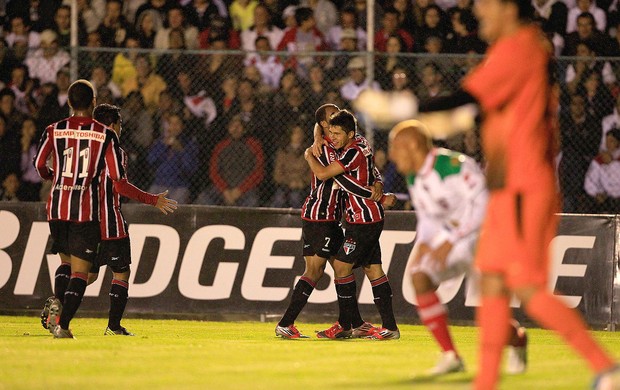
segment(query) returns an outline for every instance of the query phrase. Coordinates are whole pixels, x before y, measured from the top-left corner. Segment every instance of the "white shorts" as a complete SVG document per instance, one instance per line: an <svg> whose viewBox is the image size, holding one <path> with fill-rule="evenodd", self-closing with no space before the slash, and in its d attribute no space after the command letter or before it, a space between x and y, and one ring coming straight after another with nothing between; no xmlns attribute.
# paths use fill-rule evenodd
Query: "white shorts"
<svg viewBox="0 0 620 390"><path fill-rule="evenodd" d="M419 242L415 244L408 260L408 270L411 275L418 273L424 273L437 285L444 281L457 277L470 271L474 258L474 252L478 237L477 233L459 240L454 245L446 260L445 268L441 269L437 263L430 257L430 253L423 256L418 263L413 264L413 261L416 256L419 249ZM431 242L430 246L433 250L443 243L443 239L441 242Z"/></svg>

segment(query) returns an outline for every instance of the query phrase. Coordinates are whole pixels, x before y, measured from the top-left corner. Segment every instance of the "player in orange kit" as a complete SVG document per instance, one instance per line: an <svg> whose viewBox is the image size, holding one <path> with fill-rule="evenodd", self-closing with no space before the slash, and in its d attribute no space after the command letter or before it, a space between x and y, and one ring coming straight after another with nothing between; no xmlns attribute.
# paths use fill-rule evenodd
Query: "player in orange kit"
<svg viewBox="0 0 620 390"><path fill-rule="evenodd" d="M511 291L519 298L526 313L544 327L554 330L588 362L597 375L594 389L620 389L620 369L609 355L595 342L578 312L568 308L546 288L548 272L548 246L557 229L556 212L560 212L555 184L554 157L558 144L557 129L558 93L552 75L551 46L541 31L529 22L533 16L533 8L529 0L477 0L474 8L480 24L479 34L490 44L485 60L463 80L461 89L452 95L429 100L419 104L420 118L434 136L464 129L474 121L463 107L477 104L483 114L482 141L487 164L487 184L490 191L489 207L482 227L476 263L482 273L481 285L482 303L477 312L477 321L481 329L480 362L475 389L495 389L498 381L498 369L503 348L508 337L510 314L509 299ZM373 118L385 119L385 110L376 107L403 106L380 96L366 94L356 106Z"/></svg>

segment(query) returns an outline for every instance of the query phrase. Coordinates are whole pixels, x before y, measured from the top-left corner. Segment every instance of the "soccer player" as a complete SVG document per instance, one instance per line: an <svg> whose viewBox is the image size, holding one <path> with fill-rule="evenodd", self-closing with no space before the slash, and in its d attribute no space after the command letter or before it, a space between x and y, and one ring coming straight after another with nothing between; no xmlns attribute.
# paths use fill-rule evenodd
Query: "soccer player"
<svg viewBox="0 0 620 390"><path fill-rule="evenodd" d="M352 323L356 302L356 282L352 271L355 266L361 266L371 283L375 302L383 322L382 327L375 329L369 337L380 340L396 339L401 338L392 309L392 292L388 279L381 266L381 254L379 238L383 228L384 212L381 203L346 192L343 192L346 219L344 243L340 247L333 263L339 308L339 321L323 332L331 338L348 337L351 333ZM306 150L305 157L318 180L326 180L346 172L368 188L374 184L374 159L372 150L363 138L357 138L357 123L355 117L348 110L341 110L331 115L329 123L329 135L335 149L340 150L338 159L325 167L312 155L312 147Z"/></svg>
<svg viewBox="0 0 620 390"><path fill-rule="evenodd" d="M510 319L509 297L512 291L519 298L526 313L544 327L554 330L587 361L597 376L594 388L620 388L620 368L592 337L578 312L569 308L546 288L549 262L548 249L557 227L557 213L560 209L555 184L554 158L557 147L557 122L558 92L551 73L551 46L541 31L531 23L533 8L528 0L477 0L474 9L480 22L480 34L490 45L486 59L463 80L461 89L451 96L436 98L420 104L420 111L432 113L420 117L434 136L447 129L429 125L428 118L456 130L466 121L455 120L456 108L472 103L478 105L484 115L482 142L487 164L487 185L490 191L489 205L481 232L476 263L481 272L481 305L477 312L477 321L481 328L479 370L475 383L475 389L495 389L499 379L498 369ZM450 110L450 117L440 111Z"/></svg>
<svg viewBox="0 0 620 390"><path fill-rule="evenodd" d="M112 181L105 171L101 173L107 175L100 183L101 204L99 217L102 240L98 248L97 256L88 275L87 286L97 280L100 266L109 265L113 273L113 278L110 293L110 308L108 325L104 334L109 335L133 335L120 325L128 297L128 282L130 274L131 255L127 224L121 210L121 196L147 204L153 205L165 214L172 213L177 208L176 201L166 198L167 192L156 194L151 194L143 191L127 181L126 174L120 181ZM97 105L93 112L94 119L112 129L120 140L122 128L122 121L119 107L105 103ZM47 300L41 315L42 325L48 330L51 324L56 324L62 310L63 284L56 285L55 295ZM127 156L123 149L119 147L121 155L121 160L124 171L126 172Z"/></svg>
<svg viewBox="0 0 620 390"><path fill-rule="evenodd" d="M177 202L171 199L166 198L167 191L159 194L152 194L141 190L128 182L126 175L120 180L114 182L107 174L105 180L101 180L101 204L100 213L101 241L96 260L92 265L88 280L89 284L96 280L101 266L108 265L114 274L110 291L110 306L108 324L104 334L109 335L123 335L134 336L120 324L128 298L128 293L131 258L130 244L127 223L121 211L121 196L154 206L165 214L175 212ZM94 109L93 116L95 120L113 129L120 139L122 128L122 121L119 107L108 104L100 104ZM127 154L120 148L122 165L126 173Z"/></svg>
<svg viewBox="0 0 620 390"><path fill-rule="evenodd" d="M389 157L395 164L398 171L405 176L417 216L416 242L409 261L409 271L418 302L417 312L421 320L436 340L443 352L439 362L429 373L434 376L465 370L464 365L453 343L448 327L447 311L436 292L441 282L460 276L469 271L473 258L479 230L486 212L488 193L483 173L472 158L450 150L433 147L424 124L416 120L409 120L400 123L391 130L389 138ZM524 330L513 320L510 326L509 354L507 362L507 373L521 373L525 371L527 338Z"/></svg>
<svg viewBox="0 0 620 390"><path fill-rule="evenodd" d="M343 233L339 224L342 214L340 202L340 188L357 193L364 197L372 197L377 190L372 191L363 186L349 175L341 175L321 181L313 174L310 193L307 197L302 207L302 222L303 252L305 263L305 271L296 285L288 308L276 327L275 332L277 336L290 339L306 337L299 332L294 323L322 275L327 262L333 263L333 259L343 242ZM331 115L340 109L334 104L324 104L317 109L315 116L317 127L320 131L321 139L320 145L322 152L319 162L326 166L336 159L336 152L329 142L322 143L323 137L327 137L328 120ZM350 333L339 335L357 338L370 336L375 328L370 323L363 321L355 300L353 310L352 329ZM316 333L319 338L336 338L335 334L323 332ZM388 197L381 197L388 202L393 200ZM380 177L377 170L374 177Z"/></svg>
<svg viewBox="0 0 620 390"><path fill-rule="evenodd" d="M43 179L51 179L53 185L47 203L47 217L53 242L52 252L61 253L63 281L66 285L64 297L64 307L57 325L52 324L52 332L55 338L73 338L69 325L82 300L87 282L87 275L96 256L97 247L100 241L99 213L100 193L99 183L106 168L111 180L119 180L124 176L117 136L113 131L92 119L92 111L96 103L94 88L87 80L77 80L68 88L68 102L73 112L72 116L48 126L42 135L34 161L35 168ZM52 170L47 165L47 159L52 155ZM66 275L70 272L71 277L67 280Z"/></svg>

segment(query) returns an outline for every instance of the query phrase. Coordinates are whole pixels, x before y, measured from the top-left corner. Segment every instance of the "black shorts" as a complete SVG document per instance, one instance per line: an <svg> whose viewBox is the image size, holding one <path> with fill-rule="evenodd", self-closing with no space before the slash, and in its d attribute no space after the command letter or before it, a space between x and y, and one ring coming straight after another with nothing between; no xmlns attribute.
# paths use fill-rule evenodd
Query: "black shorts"
<svg viewBox="0 0 620 390"><path fill-rule="evenodd" d="M131 263L131 254L129 237L124 237L124 238L112 240L102 240L99 246L99 249L96 260L93 264L90 273L98 273L101 266L108 265L113 272L118 273L122 273L128 271Z"/></svg>
<svg viewBox="0 0 620 390"><path fill-rule="evenodd" d="M302 221L303 256L317 256L328 259L335 255L342 244L344 235L338 221L318 222L303 220Z"/></svg>
<svg viewBox="0 0 620 390"><path fill-rule="evenodd" d="M58 220L49 221L50 232L52 239L51 254L63 253L67 255L72 255L84 260L91 262L95 261L97 254L97 248L101 240L100 225L98 221L82 222L81 223Z"/></svg>
<svg viewBox="0 0 620 390"><path fill-rule="evenodd" d="M385 222L381 221L380 222L368 224L346 224L345 229L345 236L344 241L336 255L336 259L357 266L364 266L372 264L381 264L381 250L379 240Z"/></svg>

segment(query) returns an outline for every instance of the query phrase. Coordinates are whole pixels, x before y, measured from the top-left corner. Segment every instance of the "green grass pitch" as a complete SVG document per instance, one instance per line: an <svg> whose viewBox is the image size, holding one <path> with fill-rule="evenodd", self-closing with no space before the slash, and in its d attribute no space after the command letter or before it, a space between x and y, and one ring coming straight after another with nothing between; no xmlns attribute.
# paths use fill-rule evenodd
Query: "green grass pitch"
<svg viewBox="0 0 620 390"><path fill-rule="evenodd" d="M247 322L214 322L128 319L123 322L137 337L103 336L106 319L76 318L71 325L77 340L55 340L40 325L37 317L0 317L0 389L84 388L93 389L304 389L469 389L477 364L477 329L473 327L452 327L457 346L466 361L467 372L434 379L423 375L437 361L438 348L422 326L401 325L402 339L397 341L348 340L341 341L314 339L314 332L329 325L298 323L298 328L313 338L301 340L282 340L274 336L275 323ZM593 376L584 362L549 331L530 329L530 365L527 374L516 376L504 376L500 389L587 389ZM595 332L595 336L616 358L620 358L620 333Z"/></svg>

